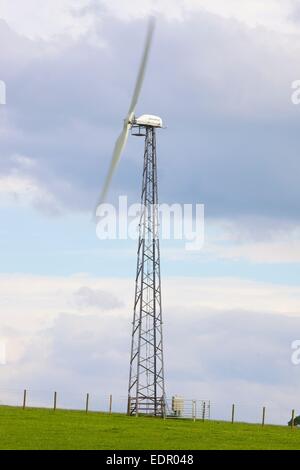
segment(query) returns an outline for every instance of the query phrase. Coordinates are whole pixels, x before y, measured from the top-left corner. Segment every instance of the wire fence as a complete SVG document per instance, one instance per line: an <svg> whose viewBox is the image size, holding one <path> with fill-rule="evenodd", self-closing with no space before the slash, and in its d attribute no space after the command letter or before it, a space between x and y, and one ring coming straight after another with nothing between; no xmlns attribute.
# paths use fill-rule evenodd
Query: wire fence
<svg viewBox="0 0 300 470"><path fill-rule="evenodd" d="M73 392L61 393L57 391L37 390L28 389L24 390L0 389L0 406L7 406L27 408L36 408L55 409L81 411L102 412L117 412L122 413L126 410L127 398L123 397L117 397L114 403L112 395L104 395L93 393Z"/></svg>
<svg viewBox="0 0 300 470"><path fill-rule="evenodd" d="M257 406L252 403L238 403L234 404L226 403L221 404L213 403L209 400L186 399L182 397L175 396L166 399L166 410L165 417L168 419L190 419L196 421L203 420L221 421L233 423L247 423L260 424L264 426L268 424L277 425L281 425L296 424L297 410L288 407L288 405L281 408L274 405L264 406ZM62 393L58 391L40 390L26 389L28 390L0 389L0 406L4 406L19 407L24 409L33 408L41 408L53 410L69 410L90 412L127 414L128 408L128 397L109 394L103 394L95 392L91 393L87 393L76 391L66 391Z"/></svg>

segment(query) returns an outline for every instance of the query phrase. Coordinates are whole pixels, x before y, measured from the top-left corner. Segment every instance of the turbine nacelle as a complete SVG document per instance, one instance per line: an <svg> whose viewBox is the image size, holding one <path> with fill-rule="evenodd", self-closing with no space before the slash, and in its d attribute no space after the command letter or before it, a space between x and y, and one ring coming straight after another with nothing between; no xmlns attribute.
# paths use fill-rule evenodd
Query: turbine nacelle
<svg viewBox="0 0 300 470"><path fill-rule="evenodd" d="M148 127L163 128L163 122L161 118L157 116L153 115L144 114L138 118L133 119L132 125L142 126L144 127Z"/></svg>

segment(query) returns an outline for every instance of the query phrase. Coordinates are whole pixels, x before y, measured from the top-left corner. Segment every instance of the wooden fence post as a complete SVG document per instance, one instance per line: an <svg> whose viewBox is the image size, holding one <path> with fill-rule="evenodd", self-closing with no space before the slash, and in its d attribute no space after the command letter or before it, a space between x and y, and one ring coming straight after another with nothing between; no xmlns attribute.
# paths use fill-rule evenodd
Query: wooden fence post
<svg viewBox="0 0 300 470"><path fill-rule="evenodd" d="M57 392L54 392L54 407L53 408L55 412L57 408Z"/></svg>
<svg viewBox="0 0 300 470"><path fill-rule="evenodd" d="M131 398L132 397L128 396L127 412L127 415L130 416L131 412Z"/></svg>
<svg viewBox="0 0 300 470"><path fill-rule="evenodd" d="M206 403L204 400L203 407L203 413L202 417L203 423L205 421L206 409Z"/></svg>
<svg viewBox="0 0 300 470"><path fill-rule="evenodd" d="M162 416L165 421L166 418L166 407L165 398L162 398L161 401Z"/></svg>
<svg viewBox="0 0 300 470"><path fill-rule="evenodd" d="M295 428L294 427L295 422L294 424L295 418L295 410L292 410L292 416L291 425L291 429Z"/></svg>
<svg viewBox="0 0 300 470"><path fill-rule="evenodd" d="M196 422L196 402L194 399L192 402L192 417L194 422Z"/></svg>
<svg viewBox="0 0 300 470"><path fill-rule="evenodd" d="M109 413L112 414L112 407L113 401L113 397L114 396L110 395L109 400Z"/></svg>
<svg viewBox="0 0 300 470"><path fill-rule="evenodd" d="M262 422L262 427L266 426L265 425L266 411L266 407L263 407Z"/></svg>
<svg viewBox="0 0 300 470"><path fill-rule="evenodd" d="M89 392L86 397L86 413L88 413L89 409Z"/></svg>
<svg viewBox="0 0 300 470"><path fill-rule="evenodd" d="M232 424L234 424L235 420L235 406L233 403L232 408Z"/></svg>
<svg viewBox="0 0 300 470"><path fill-rule="evenodd" d="M24 390L23 401L23 410L27 409L26 408L27 394L27 390Z"/></svg>

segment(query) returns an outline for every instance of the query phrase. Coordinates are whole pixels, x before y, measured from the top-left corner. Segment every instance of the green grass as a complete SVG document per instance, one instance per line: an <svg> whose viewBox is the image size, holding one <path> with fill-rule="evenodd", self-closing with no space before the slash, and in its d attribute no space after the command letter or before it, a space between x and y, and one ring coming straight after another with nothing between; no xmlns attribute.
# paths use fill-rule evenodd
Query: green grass
<svg viewBox="0 0 300 470"><path fill-rule="evenodd" d="M296 450L300 448L300 435L297 429L292 430L286 427L267 426L263 428L257 425L222 423L224 422L197 422L178 420L165 420L150 418L138 418L115 414L111 416L106 414L92 413L87 415L83 412L69 411L55 411L36 409L29 409L24 411L18 408L0 407L0 450L42 449L107 450L168 450L223 449L242 450L251 449L264 450L287 449Z"/></svg>

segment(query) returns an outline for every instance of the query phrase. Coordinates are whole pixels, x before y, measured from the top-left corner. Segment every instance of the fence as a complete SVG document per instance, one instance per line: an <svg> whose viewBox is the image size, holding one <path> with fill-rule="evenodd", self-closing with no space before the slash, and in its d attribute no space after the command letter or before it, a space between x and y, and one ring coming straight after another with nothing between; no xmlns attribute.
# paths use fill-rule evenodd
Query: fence
<svg viewBox="0 0 300 470"><path fill-rule="evenodd" d="M123 413L126 408L127 399L124 397L118 397L114 404L113 396L109 394L102 395L95 393L91 393L71 392L61 393L57 391L35 390L30 389L24 390L16 390L0 389L0 406L10 406L26 408L37 408L70 410L102 412L112 413L113 411Z"/></svg>
<svg viewBox="0 0 300 470"><path fill-rule="evenodd" d="M22 407L24 410L28 408L43 408L55 410L59 409L72 410L79 410L87 412L92 411L96 412L119 413L127 414L128 408L128 397L113 396L112 394L103 395L95 393L82 393L70 392L62 394L56 391L48 391L27 389L22 391L14 390L0 389L0 405L5 406L9 406ZM210 418L210 402L201 400L189 400L174 397L171 399L166 399L165 418L180 418L185 419L204 420Z"/></svg>
<svg viewBox="0 0 300 470"><path fill-rule="evenodd" d="M274 405L264 406L260 406L250 402L233 404L228 403L212 403L207 400L189 400L176 396L171 399L166 399L166 409L165 418L172 418L191 419L195 421L207 420L222 421L234 424L240 422L258 424L264 426L268 424L283 425L287 425L289 421L293 424L297 414L296 410L286 404L279 407ZM11 406L25 408L42 408L55 410L75 410L89 412L117 413L126 414L128 409L128 397L109 394L103 394L99 392L88 393L72 391L66 391L62 393L58 391L36 390L29 389L24 390L0 389L0 406Z"/></svg>

